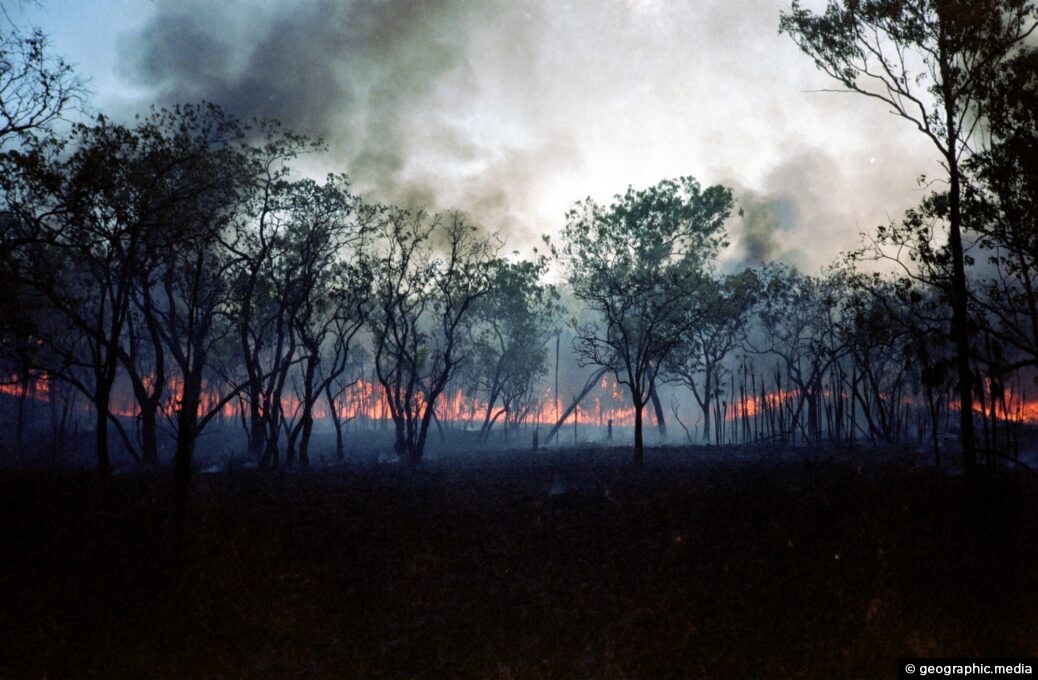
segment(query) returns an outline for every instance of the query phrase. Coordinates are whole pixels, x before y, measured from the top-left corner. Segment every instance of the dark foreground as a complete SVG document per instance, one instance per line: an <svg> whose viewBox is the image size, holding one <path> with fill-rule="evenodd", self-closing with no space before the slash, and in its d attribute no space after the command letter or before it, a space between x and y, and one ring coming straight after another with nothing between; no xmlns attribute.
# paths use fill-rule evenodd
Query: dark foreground
<svg viewBox="0 0 1038 680"><path fill-rule="evenodd" d="M812 457L680 450L648 453L644 469L632 469L621 452L567 453L560 469L551 455L518 454L501 461L435 462L413 471L390 466L355 466L290 474L239 472L196 477L191 513L181 540L170 517L169 474L129 475L102 482L85 475L0 472L0 678L517 678L895 677L898 656L1038 656L1038 490L1032 476L1007 473L976 488L901 461L874 462L867 452Z"/></svg>

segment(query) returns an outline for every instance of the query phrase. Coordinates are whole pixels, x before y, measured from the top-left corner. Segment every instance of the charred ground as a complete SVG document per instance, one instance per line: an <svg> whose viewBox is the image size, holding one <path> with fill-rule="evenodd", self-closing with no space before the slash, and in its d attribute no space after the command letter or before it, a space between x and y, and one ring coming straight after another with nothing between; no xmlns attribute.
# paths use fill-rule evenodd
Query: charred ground
<svg viewBox="0 0 1038 680"><path fill-rule="evenodd" d="M173 522L169 474L129 474L102 481L86 473L0 472L0 588L6 601L0 611L0 677L478 678L857 677L890 676L898 656L1038 656L1038 550L1038 486L1030 475L1008 471L974 483L936 473L909 456L879 456L874 450L823 452L683 448L650 451L640 469L629 464L630 451L596 449L429 462L418 468L360 463L288 474L238 470L198 476L182 536Z"/></svg>

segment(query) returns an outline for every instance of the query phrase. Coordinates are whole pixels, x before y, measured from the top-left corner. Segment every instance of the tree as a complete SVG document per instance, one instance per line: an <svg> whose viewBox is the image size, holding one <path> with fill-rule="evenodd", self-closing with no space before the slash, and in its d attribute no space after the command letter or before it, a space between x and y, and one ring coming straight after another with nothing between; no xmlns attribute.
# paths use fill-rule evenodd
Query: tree
<svg viewBox="0 0 1038 680"><path fill-rule="evenodd" d="M985 98L990 145L970 159L966 167L974 181L969 199L972 229L979 235L978 246L987 256L978 293L979 303L988 319L991 332L1019 356L1004 367L1008 372L1038 365L1038 208L1038 49L1029 49L1016 56L990 85Z"/></svg>
<svg viewBox="0 0 1038 680"><path fill-rule="evenodd" d="M0 21L0 151L12 139L26 144L36 135L47 130L66 110L80 102L85 93L84 87L75 75L71 66L62 59L50 54L46 36L37 28L27 32L12 24Z"/></svg>
<svg viewBox="0 0 1038 680"><path fill-rule="evenodd" d="M165 159L170 171L162 184L181 188L170 195L157 219L149 225L145 257L138 270L139 307L161 342L161 346L179 379L171 398L176 435L174 466L176 516L183 520L196 442L203 430L237 393L233 386L223 394L207 388L206 380L212 377L213 365L234 328L234 318L229 314L231 254L225 244L259 172L251 149L244 141L254 131L214 105L202 103L155 111L137 126L142 137L150 140L154 160Z"/></svg>
<svg viewBox="0 0 1038 680"><path fill-rule="evenodd" d="M9 171L4 192L8 209L19 225L19 246L11 252L10 269L64 319L69 332L52 333L43 338L62 365L49 368L89 397L95 412L95 447L98 471L103 475L109 471L108 422L115 425L131 453L133 448L119 420L112 415L110 404L123 349L122 344L146 232L154 217L156 194L148 190L161 183L159 177L149 186L136 185L140 139L134 131L99 116L95 125L75 125L70 141L37 145L22 153L7 154Z"/></svg>
<svg viewBox="0 0 1038 680"><path fill-rule="evenodd" d="M747 270L739 274L726 276L722 280L704 276L695 292L692 303L685 311L687 316L686 329L680 348L668 361L665 367L666 372L690 388L703 413L703 441L709 442L711 434L710 410L713 400L723 391L724 363L729 354L741 345L748 320L759 293L759 282L754 270Z"/></svg>
<svg viewBox="0 0 1038 680"><path fill-rule="evenodd" d="M378 226L372 263L373 295L368 325L373 337L375 372L386 396L395 430L395 450L399 458L414 465L420 462L438 399L456 372L470 359L473 348L471 329L474 305L489 292L491 270L498 248L496 237L483 237L457 213L441 214L430 219L424 212L386 208Z"/></svg>
<svg viewBox="0 0 1038 680"><path fill-rule="evenodd" d="M318 400L345 371L349 363L352 340L364 325L370 294L370 271L364 258L360 257L358 245L368 230L373 211L364 208L352 193L347 179L343 176L330 176L323 185L306 179L292 184L290 191L289 218L285 233L289 267L297 273L290 280L299 301L290 320L299 346L300 373L296 378L296 392L299 402L299 419L290 427L286 459L290 463L295 458L297 439L299 463L309 465L308 450L313 428L313 411ZM337 440L337 456L343 457L340 436Z"/></svg>
<svg viewBox="0 0 1038 680"><path fill-rule="evenodd" d="M745 340L746 349L758 355L769 354L777 357L781 363L782 373L796 388L796 406L787 423L790 430L782 430L782 437L793 435L798 427L809 441L818 442L821 436L821 400L826 372L837 362L844 350L835 329L842 283L837 277L809 277L794 269L774 264L761 273L762 293L757 316L759 323L758 332ZM807 425L801 418L807 409Z"/></svg>
<svg viewBox="0 0 1038 680"><path fill-rule="evenodd" d="M78 104L85 95L84 87L75 75L70 65L49 52L46 35L37 29L26 30L14 24L5 14L0 20L0 153L0 188L6 204L7 192L15 189L9 179L18 174L21 156L4 149L10 145L27 149L42 144L51 126L68 109ZM19 295L23 289L16 275L6 269L0 269L0 287L8 293L0 304L5 345L22 346L21 339L26 337L25 330L34 325L27 310L32 306L20 304ZM25 234L18 228L17 219L7 211L10 206L0 208L0 258L4 258L25 242Z"/></svg>
<svg viewBox="0 0 1038 680"><path fill-rule="evenodd" d="M553 334L553 322L558 313L558 295L554 287L540 283L549 264L544 258L534 261L497 259L492 263L490 292L475 305L475 361L469 363L470 380L485 397L486 404L480 431L480 439L486 439L497 419L502 417L515 423L521 415L520 405L529 395L534 384L547 370L547 342ZM500 401L501 408L494 412Z"/></svg>
<svg viewBox="0 0 1038 680"><path fill-rule="evenodd" d="M336 435L336 458L341 461L345 456L342 427L344 420L337 399L354 381L347 381L347 373L351 367L363 363L357 359L361 352L352 348L352 340L365 327L371 300L371 282L373 278L368 260L359 251L352 261L339 262L332 273L333 283L327 293L327 298L330 304L318 333L313 334L315 344L330 344L331 362L319 363L315 392L323 391ZM317 341L322 333L325 339ZM350 420L355 414L345 417ZM300 335L306 337L305 331Z"/></svg>
<svg viewBox="0 0 1038 680"><path fill-rule="evenodd" d="M952 268L950 305L952 309L951 333L956 346L956 366L959 384L960 416L964 466L968 475L974 474L976 464L973 418L973 382L970 364L969 294L965 272L962 202L963 187L962 164L972 151L981 118L984 89L1035 29L1038 10L1031 0L830 0L823 15L805 10L794 0L789 13L781 13L780 32L786 32L820 69L849 90L883 102L892 112L910 122L935 145L948 176L948 243Z"/></svg>
<svg viewBox="0 0 1038 680"><path fill-rule="evenodd" d="M644 406L649 402L658 372L687 332L690 321L686 312L694 303L694 297L705 273L721 248L726 246L724 224L733 207L731 190L717 185L703 190L693 177L665 180L640 192L631 187L607 208L588 198L569 211L558 253L576 298L585 304L586 312L571 323L575 332L574 347L584 365L606 366L629 391L634 409L634 460L640 464L644 458L642 419Z"/></svg>
<svg viewBox="0 0 1038 680"><path fill-rule="evenodd" d="M285 420L282 397L291 370L297 362L297 344L293 321L311 282L301 282L297 255L287 233L293 224L293 210L300 207L296 190L307 186L294 184L288 180L289 162L301 154L317 150L320 146L302 137L283 133L269 122L262 132L264 143L249 150L252 173L249 179L250 185L224 244L232 257L229 271L234 289L232 304L241 360L245 375L243 389L248 409L247 427L250 457L259 457L263 466L280 464L279 442Z"/></svg>

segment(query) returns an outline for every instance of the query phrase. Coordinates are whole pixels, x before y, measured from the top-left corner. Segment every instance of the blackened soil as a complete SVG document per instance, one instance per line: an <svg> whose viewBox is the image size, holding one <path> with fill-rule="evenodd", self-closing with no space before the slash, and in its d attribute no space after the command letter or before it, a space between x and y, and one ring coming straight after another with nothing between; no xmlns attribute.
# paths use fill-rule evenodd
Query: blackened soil
<svg viewBox="0 0 1038 680"><path fill-rule="evenodd" d="M582 451L563 454L516 454L495 459L429 463L418 469L369 465L286 473L235 472L196 476L183 534L171 519L172 494L168 472L100 480L88 475L0 472L0 678L517 678L894 677L899 656L1038 656L1038 486L1026 473L1002 473L978 485L864 451L803 455L685 449L648 452L645 467L635 468L624 451Z"/></svg>

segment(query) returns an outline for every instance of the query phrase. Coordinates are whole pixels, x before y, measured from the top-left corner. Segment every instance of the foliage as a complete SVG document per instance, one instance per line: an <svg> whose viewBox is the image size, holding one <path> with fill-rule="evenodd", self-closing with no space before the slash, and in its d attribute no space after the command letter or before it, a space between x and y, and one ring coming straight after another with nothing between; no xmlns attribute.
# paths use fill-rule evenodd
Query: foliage
<svg viewBox="0 0 1038 680"><path fill-rule="evenodd" d="M635 411L635 459L642 459L641 416L662 365L680 343L691 322L686 312L719 250L726 246L724 224L733 207L731 190L717 185L703 190L693 177L665 180L645 190L636 191L633 187L607 207L588 199L575 205L567 215L559 254L576 298L584 304L587 312L571 323L575 332L574 347L584 363L608 367L629 390Z"/></svg>
<svg viewBox="0 0 1038 680"><path fill-rule="evenodd" d="M381 213L372 250L373 294L369 325L373 337L375 370L386 397L395 429L395 451L401 459L413 464L420 462L438 399L456 372L470 359L475 347L472 336L473 310L478 300L488 295L498 245L495 237L483 237L458 212L429 217L423 212L389 208Z"/></svg>
<svg viewBox="0 0 1038 680"><path fill-rule="evenodd" d="M970 476L976 469L973 415L973 377L970 359L969 291L965 270L962 164L973 150L985 114L984 97L989 83L995 80L1038 26L1038 4L1031 0L829 0L822 15L804 9L794 0L789 12L781 15L780 27L822 70L848 90L885 103L892 113L910 122L936 146L948 175L948 251L951 267L950 304L952 313L951 334L955 342L964 466Z"/></svg>
<svg viewBox="0 0 1038 680"><path fill-rule="evenodd" d="M61 58L51 55L46 35L38 29L25 30L0 21L0 150L12 140L16 145L30 145L34 138L45 132L71 108L81 103L85 93L84 86L75 75L71 66Z"/></svg>
<svg viewBox="0 0 1038 680"><path fill-rule="evenodd" d="M710 414L712 405L721 395L726 371L725 360L744 341L751 315L759 301L762 285L757 272L752 269L720 278L703 277L692 298L684 311L687 321L681 344L665 364L664 371L689 388L702 411L704 441L709 441L711 434Z"/></svg>
<svg viewBox="0 0 1038 680"><path fill-rule="evenodd" d="M497 418L503 415L506 422L519 423L532 406L534 386L547 372L547 344L560 311L558 294L554 286L542 284L549 263L544 257L535 261L499 259L492 262L489 293L474 306L474 326L475 356L468 369L469 379L486 398L486 408L481 429L481 437L486 438ZM500 400L501 410L495 414L494 410Z"/></svg>

